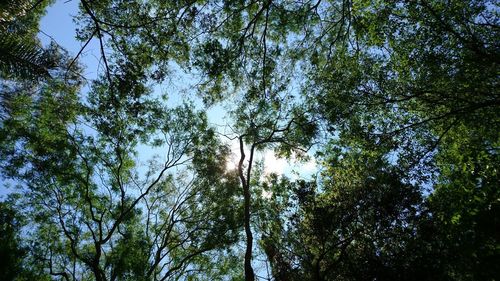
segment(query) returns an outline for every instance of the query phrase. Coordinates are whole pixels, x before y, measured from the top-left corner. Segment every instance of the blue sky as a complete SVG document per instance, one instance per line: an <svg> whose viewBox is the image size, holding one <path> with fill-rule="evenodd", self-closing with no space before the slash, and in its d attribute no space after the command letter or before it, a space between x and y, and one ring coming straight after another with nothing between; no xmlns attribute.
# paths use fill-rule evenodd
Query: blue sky
<svg viewBox="0 0 500 281"><path fill-rule="evenodd" d="M49 7L46 14L42 19L40 25L40 31L38 36L44 45L48 45L51 41L55 41L59 45L68 51L70 56L75 56L80 50L83 44L75 38L77 26L73 19L78 13L78 1L71 1L59 0ZM201 100L192 93L192 87L196 82L188 75L183 74L182 71L173 71L173 77L170 77L169 81L160 85L155 85L153 89L156 95L168 93L168 102L169 106L175 106L181 104L187 97L201 108ZM292 177L311 175L316 169L315 161L311 161L302 165L298 165L284 159L277 159L271 151L264 151L258 155L257 159L264 160L265 172L284 173ZM80 56L79 61L84 67L84 77L90 80L95 79L99 71L100 63L100 48L98 40L95 37L87 46ZM207 111L209 120L212 124L220 126L219 129L224 130L224 125L229 121L225 119L226 113L223 106L215 106ZM139 154L139 159L141 162L149 159L155 154L162 152L158 150L154 151L145 145L138 146ZM234 168L239 157L235 154L228 168ZM235 152L239 151L238 142L228 143ZM2 184L0 186L0 197L9 193ZM14 182L4 180L4 183L14 184ZM178 70L177 66L173 65L173 70ZM296 175L291 171L300 171ZM89 88L85 87L84 92Z"/></svg>
<svg viewBox="0 0 500 281"><path fill-rule="evenodd" d="M78 8L78 1L63 1L59 0L49 7L46 14L41 20L40 27L39 38L45 46L53 40L65 49L68 50L71 56L76 55L83 44L75 39L76 31L76 25L73 20L73 17L77 14ZM99 62L99 46L97 40L93 39L88 45L80 57L80 62L84 64L86 68L84 72L84 76L89 79L96 78L98 64Z"/></svg>
<svg viewBox="0 0 500 281"><path fill-rule="evenodd" d="M84 44L75 38L77 26L73 20L78 12L78 1L72 1L58 0L48 9L46 15L41 19L39 37L43 45L47 45L53 41L68 51L70 56L74 58ZM166 84L154 85L153 89L156 95L168 94L168 104L172 107L181 104L186 97L200 107L202 106L201 100L194 95L193 86L196 82L191 76L184 73L173 64L173 75ZM256 162L263 162L265 174L274 173L287 175L292 178L301 177L308 177L316 171L316 164L313 160L304 164L298 164L288 160L277 158L270 149L256 154ZM80 56L79 61L84 67L83 76L90 80L97 78L100 65L100 46L98 41L95 37L86 47ZM222 105L211 108L207 112L209 122L218 126L218 130L222 133L226 133L228 120L224 118L226 111ZM162 150L149 147L145 145L138 145L138 161L144 163L158 153L161 159ZM239 159L239 145L237 141L227 142L234 154L226 168L234 170ZM15 189L7 189L6 186L14 187L18 182L4 179L0 186L0 200ZM83 88L84 92L88 91L88 84ZM265 197L271 194L264 194Z"/></svg>
<svg viewBox="0 0 500 281"><path fill-rule="evenodd" d="M40 29L53 38L62 46L75 55L80 49L83 44L74 39L76 26L73 20L73 16L77 14L78 6L78 1L64 1L60 0L48 9L47 15L42 20ZM169 99L168 102L170 106L178 105L187 97L196 104L201 107L202 103L192 92L192 86L197 82L191 78L192 76L184 74L180 71L172 71L173 76L168 82L154 86L155 93L159 95L168 92ZM293 177L293 170L299 171L302 176L308 175L317 168L313 160L302 165L293 164L284 159L277 159L271 151L266 151L260 155L260 158L265 158L265 164L267 172L286 173ZM80 58L80 62L87 66L84 72L87 78L94 78L98 67L100 54L98 41L94 39L89 44ZM208 110L207 114L211 123L219 126L223 129L228 120L225 120L226 113L223 106L216 106ZM151 156L153 153L145 147L141 147L141 153ZM45 43L49 42L50 38L41 33L40 37ZM233 150L238 151L237 142L229 144ZM173 66L175 70L179 67Z"/></svg>

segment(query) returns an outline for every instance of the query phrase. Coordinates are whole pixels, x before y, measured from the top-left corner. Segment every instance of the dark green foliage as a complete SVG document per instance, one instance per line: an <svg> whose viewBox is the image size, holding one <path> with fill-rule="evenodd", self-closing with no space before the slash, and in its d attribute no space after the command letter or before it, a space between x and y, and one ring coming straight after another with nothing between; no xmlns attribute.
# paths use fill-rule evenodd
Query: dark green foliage
<svg viewBox="0 0 500 281"><path fill-rule="evenodd" d="M57 65L55 61L50 57L49 53L42 49L41 47L29 45L10 34L2 34L0 41L0 70L3 74L4 77L36 78L50 78L49 69Z"/></svg>
<svg viewBox="0 0 500 281"><path fill-rule="evenodd" d="M276 263L273 268L274 276L288 276L287 280L370 280L374 279L393 280L407 280L412 274L403 275L410 269L406 259L406 244L412 243L422 199L415 186L400 181L399 171L382 162L373 162L359 155L347 155L345 159L336 162L336 168L324 172L323 176L325 180L320 189L315 182L298 181L294 184L283 182L274 184L284 185L290 191L285 200L288 218L281 226L273 227L277 220L269 220L269 227L277 232L270 232L263 241L270 259Z"/></svg>
<svg viewBox="0 0 500 281"><path fill-rule="evenodd" d="M22 270L22 258L26 255L26 251L22 247L19 242L19 238L20 224L19 219L14 210L6 203L2 202L0 205L0 280L10 281L13 280L18 276L19 276Z"/></svg>
<svg viewBox="0 0 500 281"><path fill-rule="evenodd" d="M36 37L38 30L38 22L43 15L47 6L53 1L11 0L2 2L0 8L0 72L3 79L11 79L18 80L29 79L34 80L43 79L47 79L51 77L49 70L56 68L59 64L57 53L57 49L51 48L44 49Z"/></svg>

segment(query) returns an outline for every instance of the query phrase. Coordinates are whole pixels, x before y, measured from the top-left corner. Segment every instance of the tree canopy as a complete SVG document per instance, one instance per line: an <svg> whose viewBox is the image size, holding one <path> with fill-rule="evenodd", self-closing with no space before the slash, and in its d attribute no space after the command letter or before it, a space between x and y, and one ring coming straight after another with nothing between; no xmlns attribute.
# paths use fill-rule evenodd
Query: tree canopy
<svg viewBox="0 0 500 281"><path fill-rule="evenodd" d="M101 1L79 0L73 19L77 27L73 35L81 44L81 49L67 50L56 42L44 46L38 37L40 20L55 1L10 0L0 5L0 177L12 186L0 206L0 279L5 280L370 280L496 280L500 274L500 101L498 67L500 60L500 6L495 0L457 1L424 0L412 1L323 0L301 1L275 0L109 0ZM270 174L262 155L272 154L298 166L298 170ZM99 63L96 78L86 78L84 54L93 41L98 47ZM305 173L307 163L314 163L314 172ZM186 89L164 86L179 83ZM209 117L214 111L225 118Z"/></svg>

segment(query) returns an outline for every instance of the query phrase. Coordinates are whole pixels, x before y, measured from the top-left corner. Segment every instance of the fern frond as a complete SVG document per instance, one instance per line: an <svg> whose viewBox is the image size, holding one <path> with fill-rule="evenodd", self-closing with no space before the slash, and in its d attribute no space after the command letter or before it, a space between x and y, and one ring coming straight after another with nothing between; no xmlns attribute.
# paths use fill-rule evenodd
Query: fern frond
<svg viewBox="0 0 500 281"><path fill-rule="evenodd" d="M35 79L50 78L49 69L55 67L56 63L49 53L47 52L40 46L27 40L22 40L4 31L0 36L0 77L5 78Z"/></svg>

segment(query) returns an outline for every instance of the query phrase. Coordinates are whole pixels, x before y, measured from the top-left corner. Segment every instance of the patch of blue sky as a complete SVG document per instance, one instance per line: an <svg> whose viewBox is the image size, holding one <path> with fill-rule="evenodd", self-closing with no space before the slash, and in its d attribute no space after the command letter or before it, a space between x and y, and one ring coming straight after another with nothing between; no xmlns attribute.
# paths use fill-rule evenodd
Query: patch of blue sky
<svg viewBox="0 0 500 281"><path fill-rule="evenodd" d="M230 103L214 105L207 109L203 104L201 97L197 95L197 87L200 81L196 73L186 71L174 63L170 63L170 75L164 83L151 85L154 97L160 98L163 96L167 96L167 106L170 108L182 105L185 102L190 102L198 109L206 110L209 123L216 127L221 134L227 134L230 121L229 111L233 110ZM44 46L55 43L68 51L70 57L76 57L85 43L76 39L76 33L77 25L74 19L78 12L78 1L57 1L48 8L46 14L41 21L38 36ZM270 149L258 153L257 161L263 161L266 174L274 173L286 175L293 178L311 175L316 166L314 159L302 165L294 159L283 159L276 157ZM78 61L83 68L83 75L86 81L82 89L83 96L89 94L91 81L96 79L104 70L98 38L93 38L78 56ZM154 148L147 144L139 144L137 148L136 163L146 163L157 155L161 156L166 147L158 147ZM8 181L4 179L0 189L0 196L11 193L4 186L8 185L12 186L19 184L14 181ZM94 135L95 131L84 123L77 126L89 135ZM295 95L300 87L298 81L288 86ZM239 153L239 148L233 143L226 140L234 154ZM140 170L141 175L146 173L146 168ZM299 74L291 81L297 81Z"/></svg>
<svg viewBox="0 0 500 281"><path fill-rule="evenodd" d="M69 55L74 57L82 47L83 43L76 39L76 30L77 26L74 19L78 12L78 1L56 1L53 5L48 8L46 14L42 19L40 23L39 32L38 36L44 46L54 42L69 52ZM100 59L99 42L96 40L91 40L79 57L79 61L84 68L83 76L89 80L97 79L98 72L100 65Z"/></svg>

